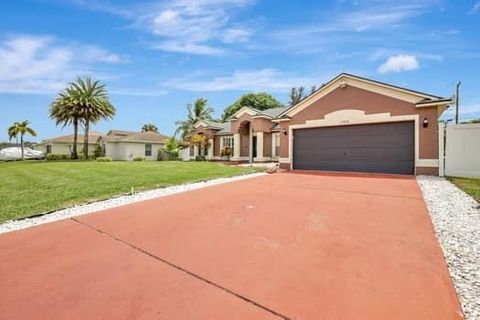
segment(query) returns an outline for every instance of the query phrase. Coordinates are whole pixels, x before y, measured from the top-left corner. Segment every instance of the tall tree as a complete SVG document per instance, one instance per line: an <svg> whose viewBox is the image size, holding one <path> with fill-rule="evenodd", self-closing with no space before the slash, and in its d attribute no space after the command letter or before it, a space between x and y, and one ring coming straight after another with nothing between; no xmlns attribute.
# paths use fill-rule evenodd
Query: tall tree
<svg viewBox="0 0 480 320"><path fill-rule="evenodd" d="M208 105L208 100L204 98L199 98L195 100L194 105L187 105L187 119L178 121L175 123L177 126L177 132L180 132L180 135L183 140L188 140L195 124L200 120L208 120L212 119L213 108Z"/></svg>
<svg viewBox="0 0 480 320"><path fill-rule="evenodd" d="M158 134L158 130L159 131L157 126L153 124L149 123L147 124L146 124L142 127L141 131L144 132L157 132Z"/></svg>
<svg viewBox="0 0 480 320"><path fill-rule="evenodd" d="M24 147L24 137L27 133L28 134L34 137L36 136L36 132L29 126L30 122L28 121L25 121L21 122L16 122L11 126L8 129L9 140L11 141L13 138L17 138L20 134L21 157L23 161L25 158Z"/></svg>
<svg viewBox="0 0 480 320"><path fill-rule="evenodd" d="M299 102L306 96L305 91L303 86L299 87L295 87L291 88L290 94L289 97L289 105L292 106L298 103Z"/></svg>
<svg viewBox="0 0 480 320"><path fill-rule="evenodd" d="M316 91L317 87L316 86L312 86L309 93L308 94L305 92L305 88L302 86L298 87L292 87L290 93L289 98L289 106L291 106L295 105L308 96L312 94Z"/></svg>
<svg viewBox="0 0 480 320"><path fill-rule="evenodd" d="M78 139L78 130L79 124L83 124L84 128L84 144L83 153L86 160L88 158L89 146L89 133L90 125L104 119L111 119L114 115L116 110L109 100L108 93L104 84L99 81L93 81L89 76L84 79L79 77L75 81L70 83L64 91L60 93L56 100L52 104L50 110L50 117L56 120L57 125L61 124L65 125L73 124L74 130L74 137L72 155L72 159L78 159L78 153L77 149Z"/></svg>
<svg viewBox="0 0 480 320"><path fill-rule="evenodd" d="M222 121L225 121L229 118L236 112L240 109L245 106L254 108L258 110L264 110L283 106L283 104L278 101L271 95L265 92L258 93L249 93L242 96L236 101L225 109L222 115Z"/></svg>
<svg viewBox="0 0 480 320"><path fill-rule="evenodd" d="M72 150L71 159L78 159L78 152L77 148L78 142L78 130L81 114L77 103L74 99L71 85L66 87L64 91L60 92L57 98L51 104L49 112L50 118L55 120L57 126L61 125L64 127L68 125L73 125L73 129L74 133Z"/></svg>
<svg viewBox="0 0 480 320"><path fill-rule="evenodd" d="M98 80L92 80L89 76L84 79L78 77L76 81L71 83L73 99L78 102L77 108L78 107L80 114L80 118L84 126L84 138L83 151L84 159L88 159L89 149L89 137L90 125L96 123L101 120L108 120L113 118L116 112L115 108L109 99L108 92L105 85Z"/></svg>

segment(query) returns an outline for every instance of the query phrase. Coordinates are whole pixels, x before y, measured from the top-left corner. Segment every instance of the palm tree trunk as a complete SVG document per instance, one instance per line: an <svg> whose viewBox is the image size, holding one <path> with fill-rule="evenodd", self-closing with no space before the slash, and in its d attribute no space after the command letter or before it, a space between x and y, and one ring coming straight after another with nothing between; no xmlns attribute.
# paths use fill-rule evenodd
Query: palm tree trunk
<svg viewBox="0 0 480 320"><path fill-rule="evenodd" d="M23 134L21 134L21 139L20 137L21 145L21 153L22 161L25 160L24 151L24 143Z"/></svg>
<svg viewBox="0 0 480 320"><path fill-rule="evenodd" d="M86 160L88 160L88 156L89 132L89 121L87 118L85 121L84 139L83 153L85 161Z"/></svg>
<svg viewBox="0 0 480 320"><path fill-rule="evenodd" d="M73 144L73 148L71 158L74 159L78 159L77 147L78 133L78 118L75 118L73 121L74 133Z"/></svg>

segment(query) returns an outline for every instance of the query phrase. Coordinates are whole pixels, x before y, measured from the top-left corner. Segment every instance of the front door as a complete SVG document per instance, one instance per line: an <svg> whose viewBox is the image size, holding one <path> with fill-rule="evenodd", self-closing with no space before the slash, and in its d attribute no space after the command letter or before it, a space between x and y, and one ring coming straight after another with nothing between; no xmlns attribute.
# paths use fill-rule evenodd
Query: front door
<svg viewBox="0 0 480 320"><path fill-rule="evenodd" d="M253 136L252 145L252 157L255 158L257 157L257 137L255 136Z"/></svg>

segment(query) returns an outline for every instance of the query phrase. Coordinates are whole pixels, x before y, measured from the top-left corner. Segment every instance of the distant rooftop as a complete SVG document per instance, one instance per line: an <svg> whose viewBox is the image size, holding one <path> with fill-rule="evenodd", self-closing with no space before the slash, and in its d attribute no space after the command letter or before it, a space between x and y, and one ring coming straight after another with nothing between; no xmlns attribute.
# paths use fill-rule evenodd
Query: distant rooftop
<svg viewBox="0 0 480 320"><path fill-rule="evenodd" d="M65 143L69 144L73 143L74 135L72 134L68 134L70 135L65 135L52 138L43 140L41 143L43 144L50 143ZM99 132L91 131L89 134L89 142L92 143L96 143L96 142L100 137L104 135L103 133ZM79 143L83 143L83 133L79 133L78 137L78 141Z"/></svg>
<svg viewBox="0 0 480 320"><path fill-rule="evenodd" d="M119 130L110 130L107 135L102 137L104 141L109 142L142 142L161 143L165 143L169 138L168 136L155 132L151 131L145 132L139 132Z"/></svg>

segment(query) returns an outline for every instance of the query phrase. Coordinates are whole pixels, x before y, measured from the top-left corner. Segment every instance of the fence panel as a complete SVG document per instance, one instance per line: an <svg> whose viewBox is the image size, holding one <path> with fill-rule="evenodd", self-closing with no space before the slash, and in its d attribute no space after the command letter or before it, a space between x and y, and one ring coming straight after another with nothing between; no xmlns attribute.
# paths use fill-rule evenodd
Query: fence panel
<svg viewBox="0 0 480 320"><path fill-rule="evenodd" d="M446 128L445 159L445 175L450 176L480 178L480 124L466 124L452 125L448 124Z"/></svg>

